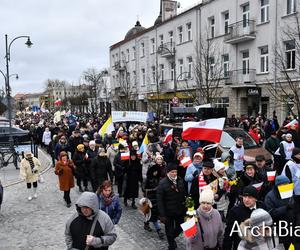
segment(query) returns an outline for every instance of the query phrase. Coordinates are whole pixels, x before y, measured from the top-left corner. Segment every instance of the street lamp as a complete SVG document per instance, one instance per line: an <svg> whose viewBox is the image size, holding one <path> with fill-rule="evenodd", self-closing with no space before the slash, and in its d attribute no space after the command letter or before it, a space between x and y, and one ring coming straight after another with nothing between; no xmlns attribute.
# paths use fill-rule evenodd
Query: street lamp
<svg viewBox="0 0 300 250"><path fill-rule="evenodd" d="M18 39L23 38L27 38L25 45L30 48L33 45L30 39L30 36L21 36L15 37L9 44L8 41L8 37L6 33L5 35L5 39L6 51L5 55L6 63L6 87L7 103L8 109L9 129L9 144L12 149L13 147L13 143L14 143L12 135L12 116L11 97L11 90L9 80L10 77L9 72L10 52L11 47L12 43Z"/></svg>

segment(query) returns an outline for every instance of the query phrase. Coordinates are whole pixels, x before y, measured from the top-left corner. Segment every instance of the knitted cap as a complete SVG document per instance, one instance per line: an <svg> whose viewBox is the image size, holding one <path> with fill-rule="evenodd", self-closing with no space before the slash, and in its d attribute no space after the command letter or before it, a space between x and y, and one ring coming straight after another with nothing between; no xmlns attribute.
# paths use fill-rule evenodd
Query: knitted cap
<svg viewBox="0 0 300 250"><path fill-rule="evenodd" d="M199 158L200 156L202 160L203 158L203 154L199 152L196 152L193 157L194 158L198 156Z"/></svg>
<svg viewBox="0 0 300 250"><path fill-rule="evenodd" d="M167 168L167 172L169 172L173 170L177 170L177 164L173 162L169 162L171 163L168 163Z"/></svg>
<svg viewBox="0 0 300 250"><path fill-rule="evenodd" d="M276 177L275 182L275 186L278 186L282 184L286 184L290 183L290 182L289 178L283 175L280 175Z"/></svg>
<svg viewBox="0 0 300 250"><path fill-rule="evenodd" d="M213 162L214 164L214 170L217 172L221 170L222 169L226 170L225 169L225 167L224 163L221 162L216 159L215 158Z"/></svg>
<svg viewBox="0 0 300 250"><path fill-rule="evenodd" d="M260 208L257 209L256 209L251 213L250 220L250 226L253 227L257 226L259 227L265 225L265 226L269 226L273 224L273 221L269 213L266 211Z"/></svg>
<svg viewBox="0 0 300 250"><path fill-rule="evenodd" d="M210 189L212 188L206 188L200 193L200 197L199 202L202 203L202 202L209 203L213 204L214 200L214 192Z"/></svg>
<svg viewBox="0 0 300 250"><path fill-rule="evenodd" d="M247 186L244 188L242 196L248 196L258 199L258 192L256 188L251 185L250 185L248 186Z"/></svg>

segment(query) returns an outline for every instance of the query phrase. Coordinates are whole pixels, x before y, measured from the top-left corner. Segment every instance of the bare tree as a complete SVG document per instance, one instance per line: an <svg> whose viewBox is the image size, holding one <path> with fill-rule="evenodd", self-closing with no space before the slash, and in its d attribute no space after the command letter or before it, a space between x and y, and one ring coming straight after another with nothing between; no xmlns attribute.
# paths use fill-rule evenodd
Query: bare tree
<svg viewBox="0 0 300 250"><path fill-rule="evenodd" d="M206 103L211 105L215 99L220 96L221 88L220 90L220 85L223 78L222 54L219 49L214 39L208 37L209 32L208 31L203 34L207 34L207 36L201 38L195 47L196 53L196 59L194 65L194 72L196 84L196 94L197 98L195 99L196 104L202 104Z"/></svg>

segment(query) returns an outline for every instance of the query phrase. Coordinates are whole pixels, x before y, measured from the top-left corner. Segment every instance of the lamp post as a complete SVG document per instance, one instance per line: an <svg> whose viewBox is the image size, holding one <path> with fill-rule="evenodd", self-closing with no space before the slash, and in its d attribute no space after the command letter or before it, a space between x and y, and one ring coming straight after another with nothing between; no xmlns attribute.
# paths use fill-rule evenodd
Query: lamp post
<svg viewBox="0 0 300 250"><path fill-rule="evenodd" d="M11 47L12 43L18 39L23 38L27 38L27 40L25 44L26 45L30 48L32 45L32 43L29 36L21 36L15 37L9 44L8 41L8 37L6 33L5 35L5 41L6 51L5 55L6 63L6 89L7 103L8 109L9 129L9 144L12 149L13 147L13 143L14 143L12 135L12 116L11 97L11 91L9 79L10 77L9 72L10 52Z"/></svg>

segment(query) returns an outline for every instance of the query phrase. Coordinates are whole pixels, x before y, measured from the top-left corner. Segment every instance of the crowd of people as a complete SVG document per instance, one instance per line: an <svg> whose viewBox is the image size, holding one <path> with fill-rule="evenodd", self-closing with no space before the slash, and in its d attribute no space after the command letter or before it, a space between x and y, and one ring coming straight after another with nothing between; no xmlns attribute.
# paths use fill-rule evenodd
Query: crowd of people
<svg viewBox="0 0 300 250"><path fill-rule="evenodd" d="M160 239L167 239L169 250L177 249L176 239L182 231L181 225L187 215L187 197L191 198L198 230L196 234L186 239L186 249L224 250L239 249L288 249L291 243L300 248L300 238L292 236L283 237L277 235L271 230L265 230L262 226L266 225L271 228L280 221L291 223L295 226L300 225L300 138L297 132L297 125L285 127L291 120L286 119L280 128L275 115L272 119L266 119L259 115L255 118L244 118L238 119L233 116L227 119L227 126L240 127L249 132L255 141L267 149L273 157L273 163L269 164L263 154L257 154L254 162L246 162L244 156L243 137L235 138L236 143L228 151L224 151L219 159L210 159L203 148L204 142L190 141L174 136L171 142L165 140L166 131L161 131L159 120L147 124L131 122L123 123L114 123L115 130L104 135L98 132L108 117L95 118L89 117L74 118L62 117L61 121L55 123L51 114L43 115L26 115L16 120L16 124L29 131L36 144L41 145L51 155L54 172L58 177L60 189L63 193L63 198L67 207L71 207L70 191L76 186L82 194L76 203L77 213L68 221L66 229L66 241L69 248L83 249L86 244L103 250L115 241L116 234L112 226L119 223L122 213L122 202L125 207L138 208L144 215L144 229L148 232L155 230ZM36 197L37 180L41 165L35 157L28 153L22 161L20 171L27 184L29 200ZM280 197L279 187L294 182L293 196L285 199ZM181 160L188 156L192 162L186 167ZM272 171L276 171L276 178L272 181L268 177ZM148 144L143 146L143 140L147 134ZM161 223L165 224L165 235L162 231ZM95 220L94 232L89 231ZM252 228L258 231L255 237L252 233ZM236 224L242 233L236 231Z"/></svg>

